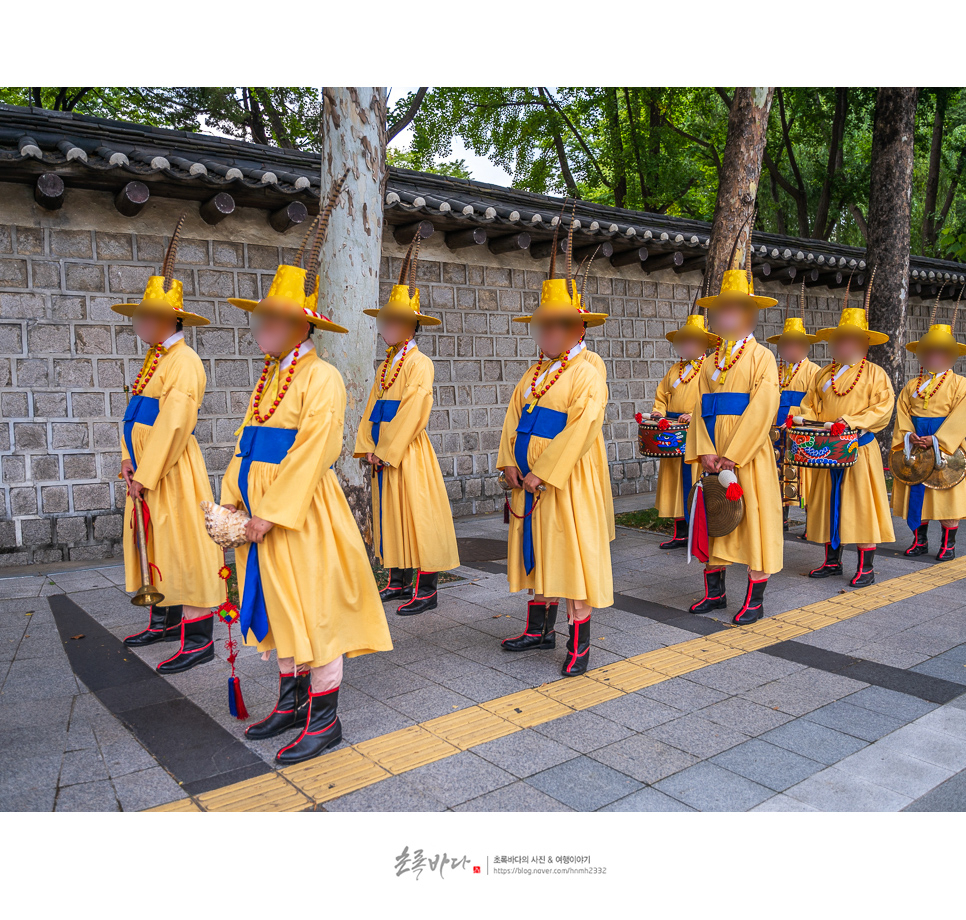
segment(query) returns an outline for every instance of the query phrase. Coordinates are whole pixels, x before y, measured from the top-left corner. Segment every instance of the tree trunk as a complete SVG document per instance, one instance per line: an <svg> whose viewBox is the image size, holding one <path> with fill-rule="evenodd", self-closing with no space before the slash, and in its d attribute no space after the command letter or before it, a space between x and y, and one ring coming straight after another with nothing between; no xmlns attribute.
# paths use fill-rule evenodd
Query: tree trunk
<svg viewBox="0 0 966 920"><path fill-rule="evenodd" d="M707 281L711 292L718 290L736 236L754 209L760 178L767 126L774 88L770 87L740 88L736 89L730 109L726 144L719 175L719 181L708 254Z"/></svg>
<svg viewBox="0 0 966 920"><path fill-rule="evenodd" d="M909 281L911 199L914 157L914 135L917 88L879 88L876 102L870 163L870 190L868 216L867 263L876 272L869 310L869 327L890 335L889 343L871 348L870 359L886 369L897 395L905 384L904 363ZM888 449L891 425L879 437L884 456Z"/></svg>
<svg viewBox="0 0 966 920"><path fill-rule="evenodd" d="M621 128L617 92L616 88L604 88L604 103L605 115L608 123L614 168L613 185L615 204L617 208L625 207L627 188L626 167Z"/></svg>
<svg viewBox="0 0 966 920"><path fill-rule="evenodd" d="M935 109L930 150L929 166L925 191L923 230L923 246L926 253L933 254L938 235L936 216L939 182L942 160L942 151L945 117L950 91L938 87L935 92Z"/></svg>
<svg viewBox="0 0 966 920"><path fill-rule="evenodd" d="M347 499L368 546L372 541L370 477L352 456L352 449L375 374L375 320L361 311L378 304L386 176L386 91L384 87L326 87L323 92L322 197L348 167L349 173L343 196L344 203L334 210L322 254L320 274L320 309L349 330L347 335L322 334L320 354L336 366L343 377L347 392L344 445L337 469Z"/></svg>
<svg viewBox="0 0 966 920"><path fill-rule="evenodd" d="M836 97L828 161L822 189L816 211L815 226L815 237L828 240L837 218L830 218L829 214L834 184L843 166L843 143L847 114L849 88L836 88Z"/></svg>

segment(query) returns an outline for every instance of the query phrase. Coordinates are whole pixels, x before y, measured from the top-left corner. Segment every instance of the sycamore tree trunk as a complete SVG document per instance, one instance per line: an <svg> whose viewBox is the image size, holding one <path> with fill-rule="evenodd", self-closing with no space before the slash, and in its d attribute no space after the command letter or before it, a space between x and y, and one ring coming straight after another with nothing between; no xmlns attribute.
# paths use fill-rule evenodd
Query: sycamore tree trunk
<svg viewBox="0 0 966 920"><path fill-rule="evenodd" d="M753 211L757 195L766 139L766 130L775 87L737 87L730 108L726 144L719 173L719 182L708 253L706 279L712 293L718 289L736 236Z"/></svg>
<svg viewBox="0 0 966 920"><path fill-rule="evenodd" d="M869 327L890 335L889 343L871 348L870 359L884 368L891 380L897 395L905 383L905 359L906 321L908 305L911 204L913 168L915 114L918 90L914 88L879 88L876 100L870 166L870 186L867 247L868 275L876 269L869 310ZM892 428L890 424L878 438L885 458L889 446Z"/></svg>
<svg viewBox="0 0 966 920"><path fill-rule="evenodd" d="M386 91L384 87L325 87L324 92L321 181L323 200L332 184L349 168L342 203L333 213L322 255L320 274L320 307L332 320L348 328L348 335L323 333L321 354L337 367L344 379L347 395L343 451L337 466L344 492L368 546L372 533L370 476L351 455L356 435L374 378L375 320L361 311L378 304L386 173Z"/></svg>

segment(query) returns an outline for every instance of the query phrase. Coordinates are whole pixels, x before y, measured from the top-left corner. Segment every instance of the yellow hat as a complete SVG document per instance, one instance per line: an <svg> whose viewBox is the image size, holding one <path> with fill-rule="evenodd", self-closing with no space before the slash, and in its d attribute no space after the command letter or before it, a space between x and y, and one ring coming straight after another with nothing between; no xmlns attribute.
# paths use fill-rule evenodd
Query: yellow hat
<svg viewBox="0 0 966 920"><path fill-rule="evenodd" d="M847 284L840 320L837 326L820 329L817 334L819 341L830 341L840 334L848 332L860 332L866 335L869 345L876 345L883 344L889 341L889 335L870 329L868 323L868 311L875 271L873 271L869 281L863 308L848 307L850 284Z"/></svg>
<svg viewBox="0 0 966 920"><path fill-rule="evenodd" d="M771 297L755 294L751 265L751 228L754 223L754 212L740 230L733 246L728 268L724 273L718 295L702 297L696 301L698 306L712 309L726 303L742 303L748 307L757 309L771 307L777 305L777 300ZM742 268L742 251L738 246L745 228L749 228L744 251L744 268Z"/></svg>
<svg viewBox="0 0 966 920"><path fill-rule="evenodd" d="M331 188L324 210L312 221L295 257L293 265L279 265L268 292L265 297L258 301L240 298L228 298L228 303L252 313L270 313L304 319L317 328L327 331L346 333L346 328L333 322L318 311L319 283L319 263L321 248L325 238L331 214L339 198L343 185L348 174L348 170ZM308 268L301 268L302 257L314 229L315 233L308 257Z"/></svg>
<svg viewBox="0 0 966 920"><path fill-rule="evenodd" d="M139 303L125 303L112 306L113 311L127 317L148 313L167 315L181 321L184 326L202 326L210 323L207 318L185 310L183 304L183 283L173 278L174 267L180 235L186 215L182 215L173 234L163 262L161 275L149 277L143 297Z"/></svg>
<svg viewBox="0 0 966 920"><path fill-rule="evenodd" d="M817 335L808 334L805 325L805 285L803 280L800 295L800 317L794 317L786 315L783 330L781 334L768 337L766 341L772 344L777 344L784 340L797 340L813 343L819 339Z"/></svg>
<svg viewBox="0 0 966 920"><path fill-rule="evenodd" d="M420 238L418 232L410 244L402 265L398 283L393 286L387 303L380 309L372 308L364 309L363 313L377 318L391 316L412 320L424 325L437 325L441 323L441 319L420 313L419 291L415 284Z"/></svg>
<svg viewBox="0 0 966 920"><path fill-rule="evenodd" d="M582 261L576 277L572 277L572 260L574 220L572 214L568 235L568 243L566 255L566 278L554 278L558 232L561 220L555 226L549 271L549 278L542 283L541 296L538 307L533 314L515 318L514 322L528 323L532 322L539 323L545 319L573 317L579 318L587 328L603 325L608 318L607 314L587 311L583 306L583 293L596 250L587 263L581 282ZM580 291L576 288L580 280Z"/></svg>
<svg viewBox="0 0 966 920"><path fill-rule="evenodd" d="M908 343L905 348L914 354L921 348L934 348L953 353L959 357L966 355L966 345L961 344L955 337L954 331L958 314L959 306L963 291L961 290L956 302L951 323L949 325L936 323L939 302L945 282L940 288L931 316L929 330L922 339Z"/></svg>
<svg viewBox="0 0 966 920"><path fill-rule="evenodd" d="M701 338L709 348L717 344L719 337L708 331L706 327L704 314L698 313L693 313L688 315L684 324L678 329L665 335L666 340L673 343L679 337Z"/></svg>

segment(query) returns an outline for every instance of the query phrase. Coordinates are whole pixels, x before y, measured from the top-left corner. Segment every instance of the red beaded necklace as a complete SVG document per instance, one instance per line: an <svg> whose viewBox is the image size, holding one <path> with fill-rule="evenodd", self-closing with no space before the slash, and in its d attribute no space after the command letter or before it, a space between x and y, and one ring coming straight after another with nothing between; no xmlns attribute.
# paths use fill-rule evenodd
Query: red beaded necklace
<svg viewBox="0 0 966 920"><path fill-rule="evenodd" d="M804 359L791 366L787 365L780 357L779 362L780 387L783 392L789 386L797 371ZM786 375L786 368L790 368L790 372Z"/></svg>
<svg viewBox="0 0 966 920"><path fill-rule="evenodd" d="M723 382L727 375L728 371L730 371L740 359L750 339L746 337L738 351L730 361L726 355L724 366L720 362L719 357L722 341L719 337L715 350L715 367L720 371L719 378L720 382Z"/></svg>
<svg viewBox="0 0 966 920"><path fill-rule="evenodd" d="M151 347L147 359L143 365L136 378L131 391L134 396L140 395L144 390L156 371L162 352L162 346L156 345Z"/></svg>
<svg viewBox="0 0 966 920"><path fill-rule="evenodd" d="M566 357L555 359L560 361L560 366L554 374L543 386L538 394L536 389L537 383L545 358L545 354L541 351L539 355L539 359L531 382L530 389L534 403L538 402L549 390L560 377L569 364L569 350Z"/></svg>
<svg viewBox="0 0 966 920"><path fill-rule="evenodd" d="M693 380L702 367L706 355L703 355L692 361L681 360L681 365L678 377L678 383L687 383ZM685 369L689 364L693 367L692 373L686 378L684 377Z"/></svg>
<svg viewBox="0 0 966 920"><path fill-rule="evenodd" d="M408 353L408 347L412 339L408 339L403 344L400 349L402 353L395 367L392 377L387 384L386 379L386 375L390 366L395 347L394 345L387 349L387 356L382 366L380 374L381 393L385 393L395 382L398 377L405 359Z"/></svg>
<svg viewBox="0 0 966 920"><path fill-rule="evenodd" d="M914 395L921 396L924 401L924 408L928 405L929 399L935 396L945 381L950 371L948 368L935 382L932 390L922 395L921 390L925 377L925 371L921 366Z"/></svg>
<svg viewBox="0 0 966 920"><path fill-rule="evenodd" d="M853 382L843 393L837 392L835 384L835 379L838 367L837 362L832 362L831 385L832 392L837 396L843 397L849 394L855 387L859 381L864 371L867 361L864 357L859 365L859 369Z"/></svg>
<svg viewBox="0 0 966 920"><path fill-rule="evenodd" d="M299 358L300 343L295 349L292 362L287 369L287 375L283 384L268 411L264 416L260 415L259 410L261 400L268 374L273 362L271 356L266 356L265 364L254 394L252 404L252 414L255 421L260 424L267 422L274 413L290 386ZM279 362L277 373L281 375L281 366Z"/></svg>

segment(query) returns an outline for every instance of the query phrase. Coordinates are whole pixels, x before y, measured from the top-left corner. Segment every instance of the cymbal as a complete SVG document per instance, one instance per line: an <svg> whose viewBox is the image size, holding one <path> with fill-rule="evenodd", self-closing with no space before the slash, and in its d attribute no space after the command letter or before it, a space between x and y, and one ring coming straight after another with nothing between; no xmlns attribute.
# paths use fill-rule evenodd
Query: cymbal
<svg viewBox="0 0 966 920"><path fill-rule="evenodd" d="M743 518L744 512L744 498L733 501L726 497L726 489L720 483L717 476L711 475L700 479L703 488L709 537L723 537L735 530ZM695 490L699 483L694 483L688 497L688 508L692 505Z"/></svg>
<svg viewBox="0 0 966 920"><path fill-rule="evenodd" d="M903 447L900 446L892 450L890 457L890 467L894 478L903 483L910 486L924 483L933 471L935 466L934 450L930 447L922 448L913 446L911 450L911 458L907 460Z"/></svg>
<svg viewBox="0 0 966 920"><path fill-rule="evenodd" d="M942 468L935 467L923 484L928 488L939 490L949 489L957 485L966 478L966 453L961 446L951 456L942 452L942 456L946 463Z"/></svg>

